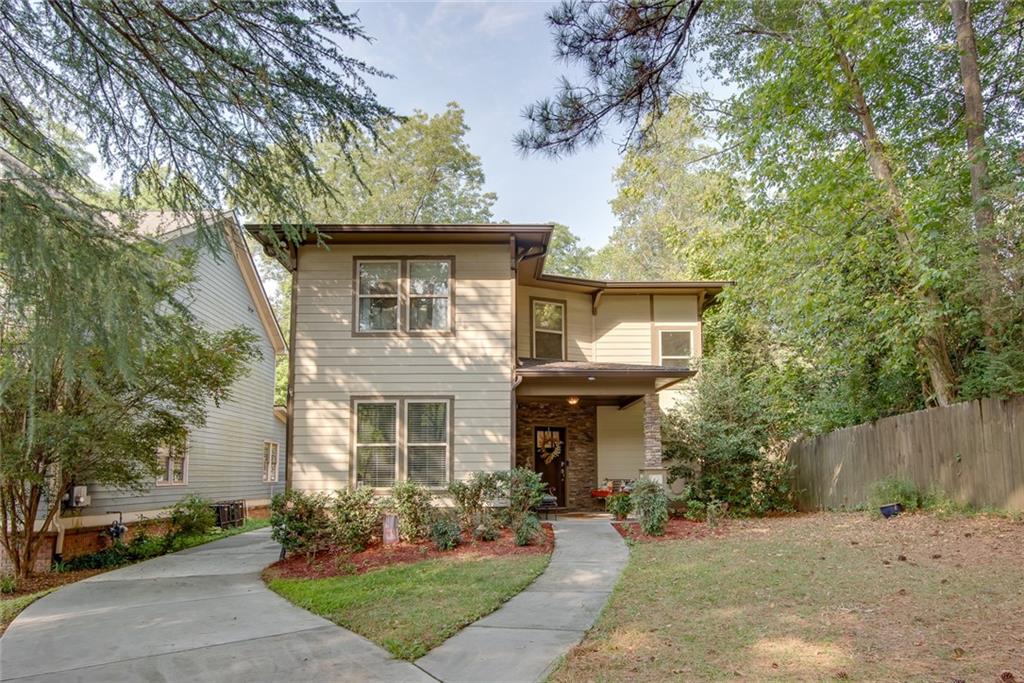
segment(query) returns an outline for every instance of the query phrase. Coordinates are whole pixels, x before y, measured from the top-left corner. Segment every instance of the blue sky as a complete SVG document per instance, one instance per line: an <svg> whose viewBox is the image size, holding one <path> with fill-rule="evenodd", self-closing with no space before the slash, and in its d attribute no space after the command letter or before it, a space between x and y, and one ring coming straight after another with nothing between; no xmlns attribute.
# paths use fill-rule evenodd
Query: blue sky
<svg viewBox="0 0 1024 683"><path fill-rule="evenodd" d="M371 82L381 102L404 114L416 109L437 114L452 100L465 108L470 149L482 158L488 189L498 194L494 218L516 222L564 222L590 246L599 247L605 243L616 221L607 202L616 195L612 175L620 159L614 133L600 145L556 161L537 154L524 159L512 144L513 135L523 127L522 107L553 92L556 80L568 68L553 57L553 43L544 16L552 1L483 3L459 2L365 2L341 3L346 9L357 10L365 29L375 40L370 44L346 43L344 51L394 75L396 79Z"/></svg>

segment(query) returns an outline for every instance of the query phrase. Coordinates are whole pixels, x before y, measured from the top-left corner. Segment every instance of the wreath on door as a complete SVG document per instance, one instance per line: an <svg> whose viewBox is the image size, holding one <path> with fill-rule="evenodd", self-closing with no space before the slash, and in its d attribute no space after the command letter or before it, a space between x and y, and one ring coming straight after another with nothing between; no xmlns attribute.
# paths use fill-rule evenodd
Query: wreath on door
<svg viewBox="0 0 1024 683"><path fill-rule="evenodd" d="M536 447L537 453L544 461L545 465L550 465L552 461L561 455L563 445L558 431L554 430L538 430L536 433Z"/></svg>

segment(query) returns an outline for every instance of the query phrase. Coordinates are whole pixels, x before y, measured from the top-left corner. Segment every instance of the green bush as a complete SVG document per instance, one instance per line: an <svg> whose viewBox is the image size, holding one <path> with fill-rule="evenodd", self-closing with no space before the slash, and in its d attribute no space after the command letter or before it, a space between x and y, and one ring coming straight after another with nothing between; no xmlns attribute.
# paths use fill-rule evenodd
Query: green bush
<svg viewBox="0 0 1024 683"><path fill-rule="evenodd" d="M0 594L12 594L17 590L18 584L17 578L11 574L2 574L0 577Z"/></svg>
<svg viewBox="0 0 1024 683"><path fill-rule="evenodd" d="M499 478L502 485L502 492L508 499L507 517L509 526L514 528L519 524L521 519L531 514L533 509L540 503L547 489L540 474L527 468L516 468L508 472L500 473Z"/></svg>
<svg viewBox="0 0 1024 683"><path fill-rule="evenodd" d="M537 516L531 512L520 518L512 528L515 536L515 542L517 546L525 546L530 545L540 540L542 533L542 528L539 520Z"/></svg>
<svg viewBox="0 0 1024 683"><path fill-rule="evenodd" d="M210 532L216 523L216 516L210 502L197 495L193 494L181 500L172 507L169 519L169 526L168 535L175 536L202 535Z"/></svg>
<svg viewBox="0 0 1024 683"><path fill-rule="evenodd" d="M351 552L358 552L365 549L381 529L383 511L381 506L375 498L372 489L367 487L341 490L336 493L331 510L333 517L335 538L340 546Z"/></svg>
<svg viewBox="0 0 1024 683"><path fill-rule="evenodd" d="M880 515L880 507L891 504L898 503L903 506L904 511L915 511L921 507L922 498L920 490L913 482L893 476L878 481L871 485L869 496L869 512L874 515Z"/></svg>
<svg viewBox="0 0 1024 683"><path fill-rule="evenodd" d="M438 550L445 551L452 550L458 546L461 541L461 531L457 521L447 516L442 516L435 520L430 527L430 537Z"/></svg>
<svg viewBox="0 0 1024 683"><path fill-rule="evenodd" d="M613 515L615 519L622 520L626 519L632 511L633 507L629 493L616 493L606 499L606 510Z"/></svg>
<svg viewBox="0 0 1024 683"><path fill-rule="evenodd" d="M727 505L717 500L713 500L706 503L705 513L706 511L705 520L709 527L714 528L718 526L718 523L723 514L727 509Z"/></svg>
<svg viewBox="0 0 1024 683"><path fill-rule="evenodd" d="M658 536L663 535L668 519L668 498L663 484L647 479L640 479L634 486L631 496L632 506L639 520L642 533L649 536Z"/></svg>
<svg viewBox="0 0 1024 683"><path fill-rule="evenodd" d="M392 506L398 517L398 529L400 537L406 541L415 541L424 538L429 534L431 521L434 513L432 504L433 496L426 488L415 482L406 481L395 484L392 491Z"/></svg>
<svg viewBox="0 0 1024 683"><path fill-rule="evenodd" d="M923 497L921 503L921 508L926 511L931 512L941 517L952 517L969 515L975 512L974 508L968 503L962 503L955 500L938 487L932 486Z"/></svg>
<svg viewBox="0 0 1024 683"><path fill-rule="evenodd" d="M685 518L692 521L704 521L706 518L706 512L707 504L699 500L691 499L686 502L686 510L684 514Z"/></svg>
<svg viewBox="0 0 1024 683"><path fill-rule="evenodd" d="M309 493L293 490L273 497L271 504L271 514L272 538L282 546L286 553L302 552L310 561L318 553L330 547L336 535L330 508L330 498L324 493Z"/></svg>
<svg viewBox="0 0 1024 683"><path fill-rule="evenodd" d="M493 473L474 472L470 480L452 482L448 487L448 492L451 496L455 505L460 525L465 529L471 529L485 523L490 516L487 506L488 502L498 497L502 490L502 483L500 477Z"/></svg>
<svg viewBox="0 0 1024 683"><path fill-rule="evenodd" d="M496 541L500 534L500 530L496 522L493 517L489 516L479 522L473 529L473 537L477 540L488 542Z"/></svg>

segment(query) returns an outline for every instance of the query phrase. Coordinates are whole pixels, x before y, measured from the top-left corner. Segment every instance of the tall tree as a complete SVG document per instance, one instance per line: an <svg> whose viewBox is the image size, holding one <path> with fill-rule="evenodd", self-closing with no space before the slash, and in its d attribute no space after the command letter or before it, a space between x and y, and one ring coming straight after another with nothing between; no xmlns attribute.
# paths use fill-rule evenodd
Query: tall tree
<svg viewBox="0 0 1024 683"><path fill-rule="evenodd" d="M306 201L312 218L324 222L373 223L469 223L490 221L496 194L484 191L485 178L480 158L471 151L464 137L468 131L463 109L451 102L443 113L431 116L418 110L397 125L376 130L373 135L375 144L369 135L358 136L360 150L357 154L359 177L352 175L345 148L334 141L326 141L316 146L315 161L332 193L323 196L307 195Z"/></svg>
<svg viewBox="0 0 1024 683"><path fill-rule="evenodd" d="M572 277L585 278L593 276L592 267L594 256L594 250L590 247L581 244L580 238L572 232L569 227L555 222L545 259L544 272Z"/></svg>

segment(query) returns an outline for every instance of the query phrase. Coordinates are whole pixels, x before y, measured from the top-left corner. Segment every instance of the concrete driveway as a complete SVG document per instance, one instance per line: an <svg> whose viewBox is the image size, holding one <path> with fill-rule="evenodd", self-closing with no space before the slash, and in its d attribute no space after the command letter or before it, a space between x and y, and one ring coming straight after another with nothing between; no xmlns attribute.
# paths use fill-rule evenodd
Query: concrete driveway
<svg viewBox="0 0 1024 683"><path fill-rule="evenodd" d="M0 641L0 680L29 682L210 681L407 681L414 682L435 680L412 664L393 659L389 653L364 638L288 603L264 587L258 572L278 558L279 546L271 541L269 528L240 535L106 573L65 587L33 603L10 626Z"/></svg>

